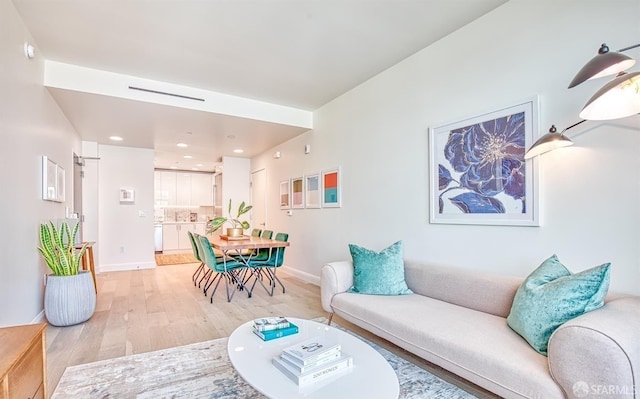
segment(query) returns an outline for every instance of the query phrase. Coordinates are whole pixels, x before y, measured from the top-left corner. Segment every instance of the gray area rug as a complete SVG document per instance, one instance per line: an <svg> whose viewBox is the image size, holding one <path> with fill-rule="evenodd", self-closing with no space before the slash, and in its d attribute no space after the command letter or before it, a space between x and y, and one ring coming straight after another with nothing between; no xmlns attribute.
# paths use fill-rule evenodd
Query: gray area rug
<svg viewBox="0 0 640 399"><path fill-rule="evenodd" d="M183 346L68 367L63 374L59 383L51 398L55 399L106 398L123 399L133 398L140 399L181 398L236 399L261 399L266 398L250 386L236 373L229 360L227 353L227 337L214 340ZM377 350L390 364L396 372L400 385L400 399L436 398L441 399L474 398L474 396L367 340L359 337Z"/></svg>

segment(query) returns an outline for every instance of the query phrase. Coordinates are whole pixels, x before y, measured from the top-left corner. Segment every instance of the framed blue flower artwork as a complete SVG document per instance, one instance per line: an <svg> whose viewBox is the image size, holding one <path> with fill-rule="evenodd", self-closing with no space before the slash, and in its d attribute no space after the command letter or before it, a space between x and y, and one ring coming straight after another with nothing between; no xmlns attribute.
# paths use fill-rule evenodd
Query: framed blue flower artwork
<svg viewBox="0 0 640 399"><path fill-rule="evenodd" d="M539 226L539 205L537 159L524 160L524 155L527 148L533 143L534 133L538 131L538 98L534 98L491 112L434 127L429 129L430 205L430 223L463 224Z"/></svg>

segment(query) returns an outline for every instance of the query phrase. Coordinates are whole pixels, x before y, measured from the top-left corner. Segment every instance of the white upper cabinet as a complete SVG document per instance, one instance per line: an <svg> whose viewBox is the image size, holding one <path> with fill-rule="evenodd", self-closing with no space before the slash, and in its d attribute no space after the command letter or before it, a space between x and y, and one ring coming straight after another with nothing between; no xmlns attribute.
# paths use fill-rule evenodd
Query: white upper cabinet
<svg viewBox="0 0 640 399"><path fill-rule="evenodd" d="M191 174L191 205L200 206L213 206L213 178L211 174Z"/></svg>
<svg viewBox="0 0 640 399"><path fill-rule="evenodd" d="M155 201L157 205L162 205L167 206L176 205L176 176L175 172L156 171L155 174L160 176L160 178L154 180L160 183L160 187L155 189L156 195Z"/></svg>
<svg viewBox="0 0 640 399"><path fill-rule="evenodd" d="M155 171L154 176L155 190L155 205L160 206L213 206L213 175L205 173L196 173L165 171Z"/></svg>
<svg viewBox="0 0 640 399"><path fill-rule="evenodd" d="M192 202L191 199L192 174L188 173L176 172L176 205L188 206L189 205L197 205Z"/></svg>

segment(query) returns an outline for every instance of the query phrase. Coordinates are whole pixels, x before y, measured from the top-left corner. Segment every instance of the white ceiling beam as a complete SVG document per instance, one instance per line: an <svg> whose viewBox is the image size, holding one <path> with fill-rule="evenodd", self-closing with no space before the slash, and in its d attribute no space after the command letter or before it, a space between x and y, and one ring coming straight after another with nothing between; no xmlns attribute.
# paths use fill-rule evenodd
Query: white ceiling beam
<svg viewBox="0 0 640 399"><path fill-rule="evenodd" d="M268 122L311 129L313 128L313 113L309 111L205 90L105 71L52 61L46 59L44 71L44 86L115 97L196 110Z"/></svg>

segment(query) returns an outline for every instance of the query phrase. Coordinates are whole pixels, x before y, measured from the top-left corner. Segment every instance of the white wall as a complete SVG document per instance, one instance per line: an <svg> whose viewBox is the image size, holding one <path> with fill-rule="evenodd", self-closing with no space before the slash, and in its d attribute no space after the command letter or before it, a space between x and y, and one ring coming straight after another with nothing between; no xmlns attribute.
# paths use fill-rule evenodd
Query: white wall
<svg viewBox="0 0 640 399"><path fill-rule="evenodd" d="M36 46L36 58L29 61L23 54L23 42L28 41L35 44L10 0L0 0L0 138L2 142L0 149L0 184L2 188L0 199L1 224L0 241L0 304L0 326L26 324L42 316L43 302L43 275L49 271L36 250L39 241L37 228L41 222L64 218L66 206L73 207L73 152L79 153L79 137L42 84L43 60ZM44 154L65 168L67 180L65 194L66 204L41 200L41 158Z"/></svg>
<svg viewBox="0 0 640 399"><path fill-rule="evenodd" d="M222 190L222 215L227 216L229 200L232 199L232 212L234 217L241 202L244 201L248 204L250 203L250 170L251 160L247 158L229 157L223 157Z"/></svg>
<svg viewBox="0 0 640 399"><path fill-rule="evenodd" d="M635 44L640 36L640 2L636 0L529 1L513 0L391 68L317 110L314 115L314 130L252 159L252 169L267 168L269 185L268 202L268 228L291 233L285 264L302 277L317 282L321 266L328 261L349 258L347 243L355 243L379 250L399 239L405 242L405 257L467 268L521 276L526 275L554 252L574 272L606 262L612 262L612 289L640 294L640 156L640 116L602 123L590 121L568 132L577 145L544 155L539 160L542 227L438 225L428 223L428 128L511 105L534 95L539 95L541 136L552 123L562 128L579 121L578 113L589 97L608 80L591 81L570 90L566 88L577 71L594 55L604 40L614 49ZM341 164L343 176L343 206L339 209L295 210L291 218L278 209L278 181ZM626 53L640 60L640 48ZM304 144L311 144L312 154L303 155ZM271 155L278 149L283 157L277 160Z"/></svg>
<svg viewBox="0 0 640 399"><path fill-rule="evenodd" d="M154 153L152 149L146 149L104 145L99 145L98 212L98 246L100 250L98 264L100 271L135 270L155 267L153 230L154 164ZM135 200L133 204L119 202L119 188L133 188L135 192Z"/></svg>

